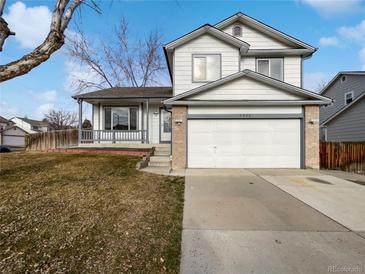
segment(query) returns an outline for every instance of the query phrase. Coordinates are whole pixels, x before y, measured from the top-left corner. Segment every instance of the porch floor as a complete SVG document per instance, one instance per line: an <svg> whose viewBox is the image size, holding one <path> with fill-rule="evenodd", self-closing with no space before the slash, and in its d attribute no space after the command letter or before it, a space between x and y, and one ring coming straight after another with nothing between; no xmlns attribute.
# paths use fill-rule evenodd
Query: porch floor
<svg viewBox="0 0 365 274"><path fill-rule="evenodd" d="M89 144L79 144L78 146L72 147L70 148L85 149L98 149L96 148L103 149L130 149L149 149L155 147L170 147L170 144L152 144L132 143L99 143L91 143Z"/></svg>

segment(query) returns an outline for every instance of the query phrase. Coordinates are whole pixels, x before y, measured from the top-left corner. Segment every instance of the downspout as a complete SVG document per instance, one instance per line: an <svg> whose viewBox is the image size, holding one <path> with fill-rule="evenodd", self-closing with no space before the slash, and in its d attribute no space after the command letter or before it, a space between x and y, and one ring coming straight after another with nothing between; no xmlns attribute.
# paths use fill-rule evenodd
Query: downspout
<svg viewBox="0 0 365 274"><path fill-rule="evenodd" d="M170 148L170 157L172 154L172 111L167 109L166 105L163 105L163 109L167 112L171 113L171 133Z"/></svg>
<svg viewBox="0 0 365 274"><path fill-rule="evenodd" d="M147 115L147 119L146 124L147 130L146 134L147 144L149 144L149 99L147 99L146 104Z"/></svg>

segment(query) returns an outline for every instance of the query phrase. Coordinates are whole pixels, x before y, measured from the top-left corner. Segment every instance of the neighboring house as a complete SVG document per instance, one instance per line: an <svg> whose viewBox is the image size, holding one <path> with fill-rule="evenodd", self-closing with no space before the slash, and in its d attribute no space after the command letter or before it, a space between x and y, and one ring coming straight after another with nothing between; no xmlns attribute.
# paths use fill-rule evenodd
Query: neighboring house
<svg viewBox="0 0 365 274"><path fill-rule="evenodd" d="M14 117L10 119L10 120L16 124L16 126L22 129L30 134L35 133L43 132L47 132L49 128L49 126L48 122L30 119L28 118Z"/></svg>
<svg viewBox="0 0 365 274"><path fill-rule="evenodd" d="M14 148L24 148L25 146L25 136L29 134L28 132L19 127L15 125L12 125L0 131L0 144L7 147Z"/></svg>
<svg viewBox="0 0 365 274"><path fill-rule="evenodd" d="M25 147L25 135L48 131L48 122L41 121L25 118L18 117L14 117L8 120L9 125L0 131L0 144L9 147L17 148L21 148Z"/></svg>
<svg viewBox="0 0 365 274"><path fill-rule="evenodd" d="M0 131L14 124L13 122L1 116L0 117Z"/></svg>
<svg viewBox="0 0 365 274"><path fill-rule="evenodd" d="M325 86L321 92L322 95L333 99L333 103L329 105L323 106L320 109L321 140L330 141L365 141L365 71L350 71L346 72L340 72Z"/></svg>
<svg viewBox="0 0 365 274"><path fill-rule="evenodd" d="M332 103L330 99L302 88L303 61L311 57L316 48L241 13L238 13L214 25L207 24L165 45L164 50L173 87L125 88L113 88L72 96L79 102L79 118L82 122L82 101L93 105L92 130L79 130L80 145L92 142L96 144L139 142L154 144L171 142L172 169L196 168L319 168L319 106Z"/></svg>

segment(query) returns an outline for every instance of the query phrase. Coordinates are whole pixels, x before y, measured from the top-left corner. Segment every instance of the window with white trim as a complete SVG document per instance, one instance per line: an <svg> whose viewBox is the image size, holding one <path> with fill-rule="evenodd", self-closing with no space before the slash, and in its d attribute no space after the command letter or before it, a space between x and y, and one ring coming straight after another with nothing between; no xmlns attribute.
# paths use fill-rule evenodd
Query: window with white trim
<svg viewBox="0 0 365 274"><path fill-rule="evenodd" d="M221 78L221 55L219 54L200 54L198 55L194 54L193 57L193 81L196 82L204 82L217 80Z"/></svg>
<svg viewBox="0 0 365 274"><path fill-rule="evenodd" d="M354 94L352 90L351 92L344 93L346 94L344 96L345 104L346 105L352 102L353 100Z"/></svg>
<svg viewBox="0 0 365 274"><path fill-rule="evenodd" d="M105 109L104 124L104 129L107 130L137 130L138 112L138 108L136 107L106 107Z"/></svg>
<svg viewBox="0 0 365 274"><path fill-rule="evenodd" d="M283 59L281 58L259 58L261 59L257 59L257 63L256 68L257 72L276 79L282 81L283 81Z"/></svg>

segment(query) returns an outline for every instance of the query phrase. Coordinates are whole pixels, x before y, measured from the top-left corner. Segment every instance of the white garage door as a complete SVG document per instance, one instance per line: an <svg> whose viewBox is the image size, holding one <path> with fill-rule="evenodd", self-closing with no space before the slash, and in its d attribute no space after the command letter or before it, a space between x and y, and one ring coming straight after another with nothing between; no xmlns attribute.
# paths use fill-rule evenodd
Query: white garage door
<svg viewBox="0 0 365 274"><path fill-rule="evenodd" d="M300 119L270 119L264 120L253 119L249 120L188 120L188 167L193 168L300 168Z"/></svg>
<svg viewBox="0 0 365 274"><path fill-rule="evenodd" d="M4 135L3 138L3 144L4 146L8 146L13 147L11 146L18 147L25 147L25 137L23 136L8 136Z"/></svg>

